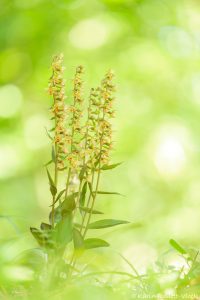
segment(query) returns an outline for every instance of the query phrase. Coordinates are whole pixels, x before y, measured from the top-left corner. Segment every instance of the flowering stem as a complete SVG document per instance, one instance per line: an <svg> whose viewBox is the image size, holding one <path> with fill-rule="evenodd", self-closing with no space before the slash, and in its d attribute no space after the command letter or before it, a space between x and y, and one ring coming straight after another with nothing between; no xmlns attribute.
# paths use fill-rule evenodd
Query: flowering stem
<svg viewBox="0 0 200 300"><path fill-rule="evenodd" d="M88 219L86 224L85 229L83 233L83 237L85 237L88 230L88 226L90 223L91 218L92 214L92 210L93 210L96 198L99 185L100 179L100 172L101 174L100 170L101 171L100 167L100 163L99 162L99 167L97 177L96 187L95 192L93 197L93 193L91 190L92 197L92 201L91 208Z"/></svg>

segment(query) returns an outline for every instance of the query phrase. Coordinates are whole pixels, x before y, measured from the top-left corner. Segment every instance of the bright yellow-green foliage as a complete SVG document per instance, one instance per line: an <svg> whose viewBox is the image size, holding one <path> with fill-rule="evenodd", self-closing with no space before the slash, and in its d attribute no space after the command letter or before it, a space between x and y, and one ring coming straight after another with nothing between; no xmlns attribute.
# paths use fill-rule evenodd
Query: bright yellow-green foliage
<svg viewBox="0 0 200 300"><path fill-rule="evenodd" d="M0 7L0 190L0 226L1 239L0 262L6 267L1 269L1 279L6 283L31 277L30 270L19 266L11 268L8 263L24 250L37 246L29 232L29 226L38 227L41 220L47 221L47 210L51 199L44 164L51 159L49 141L44 128L51 128L48 111L51 102L46 90L50 69L50 62L54 54L62 52L65 57L66 99L68 106L72 101L73 93L71 81L76 65L84 65L86 71L84 77L89 86L97 86L99 79L103 77L105 70L113 68L116 75L116 116L113 123L114 129L113 162L124 161L119 167L102 178L101 185L102 190L119 192L125 196L113 199L113 195L100 195L96 208L107 212L106 219L114 215L118 219L124 218L142 226L127 225L126 229L105 230L101 237L109 242L116 251L124 255L136 268L139 272L146 272L148 268L154 267L157 260L181 269L184 263L173 251L163 258L161 254L172 248L168 242L171 238L179 242L184 247L199 247L200 202L199 197L200 167L200 51L200 2L196 0L1 0ZM93 256L88 253L95 270L127 270L127 264L120 259L117 252L102 251ZM175 277L161 279L158 284L164 289L170 288ZM89 99L90 91L86 86L83 96ZM112 297L102 294L101 298ZM153 275L149 282L154 282ZM96 290L90 293L98 294Z"/></svg>

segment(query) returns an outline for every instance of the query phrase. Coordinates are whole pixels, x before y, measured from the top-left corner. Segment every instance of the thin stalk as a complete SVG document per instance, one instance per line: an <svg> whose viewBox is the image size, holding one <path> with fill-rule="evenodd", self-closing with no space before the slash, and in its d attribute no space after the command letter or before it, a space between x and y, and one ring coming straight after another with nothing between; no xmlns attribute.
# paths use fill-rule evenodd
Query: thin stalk
<svg viewBox="0 0 200 300"><path fill-rule="evenodd" d="M56 142L54 143L55 149L54 147L55 152L55 156L54 169L54 183L57 190L58 174L58 170L57 166L58 160L57 156L58 156L57 144ZM54 228L54 222L55 224L54 220L55 222L54 218L55 210L55 203L56 195L53 196L52 211L52 218L51 222L52 224L52 228ZM55 114L55 128L57 124L57 118ZM56 101L55 102L55 97L54 100L54 105Z"/></svg>
<svg viewBox="0 0 200 300"><path fill-rule="evenodd" d="M57 187L58 176L57 161L57 145L55 145L55 161L54 176L54 182L56 189ZM53 196L52 211L52 228L54 228L54 221L55 207L55 203L56 195Z"/></svg>
<svg viewBox="0 0 200 300"><path fill-rule="evenodd" d="M88 226L90 223L91 218L92 214L92 210L93 210L96 198L99 185L100 179L100 172L101 174L100 163L99 166L97 177L96 187L95 191L94 196L92 195L92 198L91 211L90 211L88 219L86 224L85 229L83 233L83 238L85 237L88 230ZM91 194L94 194L93 193L91 190Z"/></svg>
<svg viewBox="0 0 200 300"><path fill-rule="evenodd" d="M82 219L81 228L80 230L81 234L84 228L84 225L87 214L87 211L85 211ZM90 193L86 206L86 208L89 208L91 199L92 197L92 191L90 191ZM91 185L91 189L92 189L94 181L94 177L95 173L94 170L92 174Z"/></svg>
<svg viewBox="0 0 200 300"><path fill-rule="evenodd" d="M89 124L88 125L89 119L89 114L91 106L91 99L89 100L88 113L86 125L85 143L84 148L85 153L86 153L87 145L88 138ZM79 204L81 193L83 181L82 179L80 182L78 193L76 204L76 206L78 202ZM84 155L83 162L83 167L85 166L86 160L86 155ZM87 213L83 212L85 213L84 215ZM76 208L75 209L76 211Z"/></svg>
<svg viewBox="0 0 200 300"><path fill-rule="evenodd" d="M71 168L69 168L68 171L66 185L65 196L65 200L67 198L68 194L69 185L71 173Z"/></svg>
<svg viewBox="0 0 200 300"><path fill-rule="evenodd" d="M69 185L71 173L71 169L69 166L68 172L66 184L65 199L67 198L68 194ZM73 142L74 134L74 125L73 127L75 113L73 111L72 122L72 129L71 144L71 153L72 151ZM75 108L75 98L74 101L73 105Z"/></svg>
<svg viewBox="0 0 200 300"><path fill-rule="evenodd" d="M94 194L94 197L93 195L93 191L91 191L92 197L91 211L90 211L88 219L86 224L85 229L83 233L83 237L84 239L86 235L88 230L88 226L90 223L90 222L92 215L92 211L94 207L95 202L98 190L100 180L101 166L101 157L102 145L103 147L102 143L102 139L104 134L104 131L101 135L100 140L100 148L99 165L97 177L96 186ZM105 117L105 112L103 109L103 121ZM99 116L98 117L99 119Z"/></svg>
<svg viewBox="0 0 200 300"><path fill-rule="evenodd" d="M91 105L91 98L89 101L88 113L88 117L86 126L85 143L84 147L85 153L86 153L88 137L89 127L89 116ZM76 262L75 252L74 251L71 259L70 264L72 266L71 273L70 271L69 276L71 276L72 275L74 266L75 266ZM79 203L80 199L80 198L82 187L83 180L81 180L79 187L78 195L77 199L76 204ZM86 215L86 212L84 212L84 214L81 225L80 234L82 231ZM84 155L83 162L83 168L85 165L86 159L86 155ZM87 203L87 207L89 206L91 193ZM94 172L92 176L92 181L91 185L93 185L94 176ZM75 209L76 211L76 206Z"/></svg>

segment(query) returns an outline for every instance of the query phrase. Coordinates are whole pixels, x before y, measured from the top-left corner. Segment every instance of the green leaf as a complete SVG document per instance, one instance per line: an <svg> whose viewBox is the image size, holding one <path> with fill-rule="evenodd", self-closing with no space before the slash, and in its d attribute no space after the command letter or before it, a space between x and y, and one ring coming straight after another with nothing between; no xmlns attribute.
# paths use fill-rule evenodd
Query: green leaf
<svg viewBox="0 0 200 300"><path fill-rule="evenodd" d="M101 156L100 152L96 158L97 159L95 163L94 164L95 168L96 168L100 161Z"/></svg>
<svg viewBox="0 0 200 300"><path fill-rule="evenodd" d="M87 189L87 181L86 181L83 186L81 193L79 202L81 207L84 206L85 202L85 200Z"/></svg>
<svg viewBox="0 0 200 300"><path fill-rule="evenodd" d="M52 232L50 231L42 231L36 228L31 227L30 230L32 234L37 241L40 246L47 248L54 248L55 246L55 244L52 238Z"/></svg>
<svg viewBox="0 0 200 300"><path fill-rule="evenodd" d="M40 229L43 230L51 230L52 228L53 227L49 224L45 223L42 222L40 226Z"/></svg>
<svg viewBox="0 0 200 300"><path fill-rule="evenodd" d="M177 251L182 254L187 254L186 250L181 247L174 239L170 239L170 241L169 242L172 247Z"/></svg>
<svg viewBox="0 0 200 300"><path fill-rule="evenodd" d="M36 270L38 271L46 265L45 254L44 250L40 248L35 248L31 249L25 250L18 255L14 259L14 263L16 263L18 265L22 265L32 269L32 270L36 271Z"/></svg>
<svg viewBox="0 0 200 300"><path fill-rule="evenodd" d="M83 237L80 232L80 231L75 228L73 230L73 236L74 248L77 249L83 249L84 247L84 241Z"/></svg>
<svg viewBox="0 0 200 300"><path fill-rule="evenodd" d="M52 196L55 196L57 192L57 189L51 176L47 168L46 168L49 181L50 187L50 189Z"/></svg>
<svg viewBox="0 0 200 300"><path fill-rule="evenodd" d="M52 140L53 140L53 138L49 133L49 132L45 126L45 130L48 137Z"/></svg>
<svg viewBox="0 0 200 300"><path fill-rule="evenodd" d="M126 224L130 222L122 220L108 219L102 219L104 220L100 220L89 224L88 228L91 229L98 229L111 227L122 224Z"/></svg>
<svg viewBox="0 0 200 300"><path fill-rule="evenodd" d="M80 181L82 181L84 179L84 175L87 168L87 167L88 166L84 165L81 170L79 176Z"/></svg>
<svg viewBox="0 0 200 300"><path fill-rule="evenodd" d="M77 198L78 193L76 193L78 192L74 193L68 196L67 197L62 203L61 206L61 210L63 214L64 210L66 212L70 212L74 210L76 205L75 200L76 196Z"/></svg>
<svg viewBox="0 0 200 300"><path fill-rule="evenodd" d="M52 147L52 160L55 164L56 163L56 159L55 148L53 144Z"/></svg>
<svg viewBox="0 0 200 300"><path fill-rule="evenodd" d="M96 210L92 210L91 208L85 207L80 207L80 210L88 213L97 214L103 214L103 212Z"/></svg>
<svg viewBox="0 0 200 300"><path fill-rule="evenodd" d="M55 229L54 238L58 246L64 246L70 242L72 240L73 236L72 229L73 231L72 222L72 216L69 212L69 214L66 214L62 220L58 223L56 224Z"/></svg>
<svg viewBox="0 0 200 300"><path fill-rule="evenodd" d="M60 222L62 218L61 212L61 208L59 205L58 207L54 209L54 222L56 223ZM49 214L49 222L51 225L52 219L52 209Z"/></svg>
<svg viewBox="0 0 200 300"><path fill-rule="evenodd" d="M72 223L75 224L73 225L79 229L83 228L81 227L85 228L85 226L83 226L80 224L76 222Z"/></svg>
<svg viewBox="0 0 200 300"><path fill-rule="evenodd" d="M88 238L90 239L86 239L84 242L84 245L86 249L89 249L103 247L109 247L109 243L108 243L105 241L101 239L95 238Z"/></svg>
<svg viewBox="0 0 200 300"><path fill-rule="evenodd" d="M101 168L101 170L108 170L113 169L122 164L122 162L118 163L110 165L103 165Z"/></svg>
<svg viewBox="0 0 200 300"><path fill-rule="evenodd" d="M117 192L113 192L101 191L97 191L97 194L103 194L114 195L118 195L123 196L123 195ZM93 194L95 193L94 191Z"/></svg>
<svg viewBox="0 0 200 300"><path fill-rule="evenodd" d="M45 167L51 164L52 163L54 162L51 160L44 165Z"/></svg>
<svg viewBox="0 0 200 300"><path fill-rule="evenodd" d="M66 190L67 189L65 189L61 191L56 198L55 203L54 201L54 205L61 197ZM51 204L51 206L52 206L52 205Z"/></svg>
<svg viewBox="0 0 200 300"><path fill-rule="evenodd" d="M92 189L92 185L91 182L88 182L89 190L90 188L90 193L93 193Z"/></svg>

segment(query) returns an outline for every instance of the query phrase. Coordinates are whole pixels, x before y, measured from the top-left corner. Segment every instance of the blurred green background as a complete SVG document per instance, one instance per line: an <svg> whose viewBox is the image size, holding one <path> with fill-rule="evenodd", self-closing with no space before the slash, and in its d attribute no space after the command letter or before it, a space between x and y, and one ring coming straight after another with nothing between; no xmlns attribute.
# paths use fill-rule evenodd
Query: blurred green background
<svg viewBox="0 0 200 300"><path fill-rule="evenodd" d="M104 189L121 192L125 197L107 197L97 202L97 207L107 212L106 217L120 218L142 223L140 228L135 229L130 225L122 229L106 230L103 234L116 250L122 253L133 262L139 271L143 271L157 259L162 252L169 249L168 240L172 237L187 246L199 246L200 208L200 120L200 2L196 0L0 0L0 191L0 228L1 240L8 242L1 249L1 256L9 260L22 250L37 246L29 232L29 226L38 226L40 222L47 220L50 195L44 165L50 158L50 144L43 128L50 126L48 110L52 100L46 94L52 56L57 53L64 53L66 70L67 90L70 94L71 82L76 65L83 64L86 70L85 79L85 96L88 96L89 87L97 85L107 69L112 68L116 74L117 95L116 104L116 117L114 121L115 149L112 162L124 161L119 168L106 173L102 183Z"/></svg>

